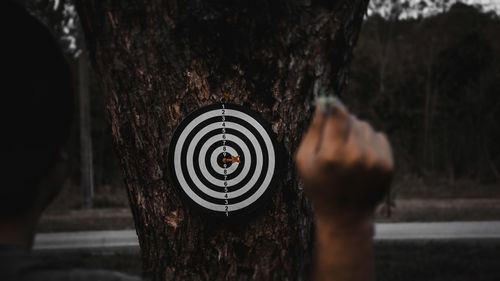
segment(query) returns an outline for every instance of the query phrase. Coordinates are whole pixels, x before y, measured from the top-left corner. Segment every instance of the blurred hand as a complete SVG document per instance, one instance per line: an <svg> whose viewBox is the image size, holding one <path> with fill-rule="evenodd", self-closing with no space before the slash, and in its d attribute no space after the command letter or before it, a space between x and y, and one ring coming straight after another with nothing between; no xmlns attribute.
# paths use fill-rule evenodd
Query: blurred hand
<svg viewBox="0 0 500 281"><path fill-rule="evenodd" d="M390 145L385 134L374 131L367 122L361 121L351 114L338 102L333 102L325 113L318 107L311 125L298 150L296 157L296 162L299 173L303 180L305 192L312 202L317 217L338 222L353 223L373 214L376 206L383 198L390 185L393 171L393 159Z"/></svg>

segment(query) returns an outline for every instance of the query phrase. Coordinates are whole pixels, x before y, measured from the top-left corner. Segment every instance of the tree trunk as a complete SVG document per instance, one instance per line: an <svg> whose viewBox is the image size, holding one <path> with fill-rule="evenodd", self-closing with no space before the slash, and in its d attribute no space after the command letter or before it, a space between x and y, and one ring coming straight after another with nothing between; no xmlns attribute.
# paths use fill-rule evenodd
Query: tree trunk
<svg viewBox="0 0 500 281"><path fill-rule="evenodd" d="M91 132L91 115L90 102L89 79L88 75L89 70L87 54L83 45L83 49L78 61L78 78L79 114L80 136L80 173L81 181L80 185L83 190L83 208L93 208L94 186L94 176Z"/></svg>
<svg viewBox="0 0 500 281"><path fill-rule="evenodd" d="M348 66L367 5L368 0L320 1L131 1L80 0L77 5L87 41L93 66L107 95L107 109L140 243L145 276L155 280L303 280L311 262L313 219L311 208L303 193L294 166L293 157L313 112L312 100L319 92L340 94L346 83ZM232 101L257 111L270 122L287 157L282 164L286 170L272 199L264 211L237 225L209 222L179 198L168 177L167 154L170 140L176 127L188 113L202 106L219 101L225 92L230 92Z"/></svg>

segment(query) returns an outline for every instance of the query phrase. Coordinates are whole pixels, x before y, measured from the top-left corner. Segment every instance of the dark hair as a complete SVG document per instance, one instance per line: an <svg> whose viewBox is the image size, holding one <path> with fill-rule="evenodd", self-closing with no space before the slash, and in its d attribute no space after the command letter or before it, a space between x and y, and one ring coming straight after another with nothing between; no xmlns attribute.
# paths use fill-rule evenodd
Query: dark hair
<svg viewBox="0 0 500 281"><path fill-rule="evenodd" d="M0 121L3 141L1 159L3 165L0 186L0 217L7 217L26 211L34 206L39 190L40 182L53 166L61 149L68 139L73 112L72 76L70 68L52 34L38 21L19 6L9 1L2 1L0 12L0 25L2 44L0 65L2 70Z"/></svg>

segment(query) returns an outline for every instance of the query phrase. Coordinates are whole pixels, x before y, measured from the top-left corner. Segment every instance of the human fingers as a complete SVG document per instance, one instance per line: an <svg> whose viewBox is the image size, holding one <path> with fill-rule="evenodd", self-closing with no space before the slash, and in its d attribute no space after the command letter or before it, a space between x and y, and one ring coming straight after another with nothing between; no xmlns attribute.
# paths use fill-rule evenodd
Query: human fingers
<svg viewBox="0 0 500 281"><path fill-rule="evenodd" d="M368 122L362 121L356 119L355 124L351 127L353 127L351 135L354 136L360 154L363 161L363 165L368 168L372 167L375 165L378 158L377 154L378 150L376 139L376 133Z"/></svg>
<svg viewBox="0 0 500 281"><path fill-rule="evenodd" d="M318 157L328 161L334 159L339 150L346 142L349 136L352 120L353 117L349 114L346 108L339 102L333 102L330 106L326 115L320 141L318 153Z"/></svg>
<svg viewBox="0 0 500 281"><path fill-rule="evenodd" d="M319 142L324 121L324 115L321 111L320 105L317 105L315 114L311 124L298 149L296 156L296 161L300 170L305 165L309 165L311 160L315 157Z"/></svg>

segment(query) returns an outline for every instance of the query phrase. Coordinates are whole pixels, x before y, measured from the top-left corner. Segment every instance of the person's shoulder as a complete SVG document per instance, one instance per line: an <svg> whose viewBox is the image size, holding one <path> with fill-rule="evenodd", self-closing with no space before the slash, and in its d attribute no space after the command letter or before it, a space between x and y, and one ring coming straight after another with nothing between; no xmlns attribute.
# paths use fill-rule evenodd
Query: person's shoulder
<svg viewBox="0 0 500 281"><path fill-rule="evenodd" d="M141 281L145 280L140 277L126 274L121 272L105 270L96 270L74 269L69 270L38 270L29 272L23 276L22 281L29 281L33 280L42 281L85 281L89 280L96 281Z"/></svg>

